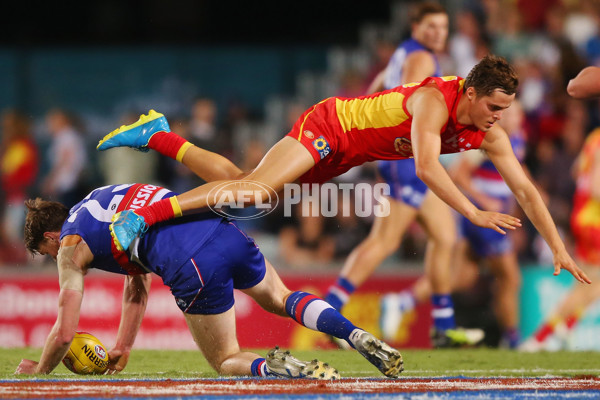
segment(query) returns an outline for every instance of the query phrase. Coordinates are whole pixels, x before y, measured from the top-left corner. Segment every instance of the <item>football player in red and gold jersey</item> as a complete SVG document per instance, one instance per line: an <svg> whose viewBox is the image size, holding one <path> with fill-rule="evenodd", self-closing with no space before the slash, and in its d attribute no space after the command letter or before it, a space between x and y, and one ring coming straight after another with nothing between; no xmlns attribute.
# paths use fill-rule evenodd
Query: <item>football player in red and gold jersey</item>
<svg viewBox="0 0 600 400"><path fill-rule="evenodd" d="M439 161L440 154L458 152L479 148L483 149L502 175L527 215L549 245L554 255L554 274L565 268L580 282L591 282L568 253L551 217L536 188L526 175L514 154L506 132L496 124L515 97L518 79L514 70L503 58L488 55L472 69L466 79L455 77L428 78L418 84L408 84L372 95L353 98L334 97L326 99L308 109L298 120L290 133L271 148L256 168L249 173L231 176L237 183L230 194L237 198L238 194L251 189L255 181L280 192L285 184L300 180L304 182L324 182L366 161L414 157L417 175L440 198L476 225L502 232L522 226L518 219L506 214L480 210L457 188ZM232 169L231 163L200 149L169 131L164 115L153 112L134 124L117 129L101 140L97 149L104 150L112 147L127 146L144 150L151 148L182 162L198 174L207 161ZM121 213L110 227L118 249L128 248L131 243L147 226L179 216L204 210L214 204L215 198L209 198L210 191L225 182L214 181L175 197L133 211Z"/></svg>
<svg viewBox="0 0 600 400"><path fill-rule="evenodd" d="M575 164L576 176L576 188L573 208L571 216L571 227L575 240L576 257L585 272L595 280L590 286L575 285L558 306L536 331L520 348L525 351L538 351L544 349L548 339L555 333L564 336L568 334L582 317L588 307L600 297L600 224L600 128L596 128L587 138Z"/></svg>

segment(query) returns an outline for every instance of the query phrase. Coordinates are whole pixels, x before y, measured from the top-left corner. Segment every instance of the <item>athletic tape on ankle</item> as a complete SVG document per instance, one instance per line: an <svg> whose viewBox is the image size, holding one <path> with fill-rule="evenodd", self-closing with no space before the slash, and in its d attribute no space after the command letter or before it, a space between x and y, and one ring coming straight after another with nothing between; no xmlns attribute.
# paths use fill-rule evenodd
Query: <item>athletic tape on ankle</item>
<svg viewBox="0 0 600 400"><path fill-rule="evenodd" d="M185 154L190 147L194 145L193 144L189 142L185 142L180 148L177 153L176 157L176 161L181 162Z"/></svg>

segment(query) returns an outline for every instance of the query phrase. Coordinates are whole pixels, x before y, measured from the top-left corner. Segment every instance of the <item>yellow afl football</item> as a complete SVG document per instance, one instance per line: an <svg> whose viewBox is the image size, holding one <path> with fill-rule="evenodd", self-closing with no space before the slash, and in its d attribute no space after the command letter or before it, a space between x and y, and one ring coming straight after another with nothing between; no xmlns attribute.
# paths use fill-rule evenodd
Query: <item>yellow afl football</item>
<svg viewBox="0 0 600 400"><path fill-rule="evenodd" d="M63 360L63 364L71 371L77 374L85 375L94 374L102 374L106 371L108 363L108 353L105 347L96 337L89 333L85 332L77 332L66 355Z"/></svg>

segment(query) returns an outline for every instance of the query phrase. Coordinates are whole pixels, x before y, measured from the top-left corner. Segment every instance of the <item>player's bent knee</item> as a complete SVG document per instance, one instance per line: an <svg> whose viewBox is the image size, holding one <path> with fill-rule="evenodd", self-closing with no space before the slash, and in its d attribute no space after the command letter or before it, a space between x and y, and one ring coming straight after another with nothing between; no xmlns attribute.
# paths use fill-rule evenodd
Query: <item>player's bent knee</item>
<svg viewBox="0 0 600 400"><path fill-rule="evenodd" d="M239 353L233 354L229 356L216 365L213 365L213 367L220 376L231 376L248 375L249 373L245 370L247 366L245 362L240 357L242 353L240 351Z"/></svg>

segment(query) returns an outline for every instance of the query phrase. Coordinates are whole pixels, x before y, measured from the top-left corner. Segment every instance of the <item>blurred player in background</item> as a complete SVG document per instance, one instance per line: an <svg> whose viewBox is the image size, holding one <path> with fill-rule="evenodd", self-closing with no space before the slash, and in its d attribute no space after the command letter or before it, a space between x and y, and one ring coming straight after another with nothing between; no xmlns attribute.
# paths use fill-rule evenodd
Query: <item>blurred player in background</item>
<svg viewBox="0 0 600 400"><path fill-rule="evenodd" d="M502 345L511 348L516 348L520 339L518 328L518 294L521 280L518 262L509 236L487 229L476 226L463 216L459 216L459 230L462 238L457 245L450 283L453 292L469 288L476 283L480 262L486 262L495 278L494 307L497 318L503 330ZM502 212L509 212L514 205L514 198L510 190L495 167L483 152L469 152L461 155L459 160L450 169L450 175L463 192L478 206L486 210ZM416 304L427 301L431 288L429 280L425 277L417 281L412 289L386 295L382 301L382 331L384 338L393 339L402 320L403 314L412 310ZM525 136L523 130L523 111L519 102L515 101L505 113L500 125L508 132L515 156L522 161L525 156Z"/></svg>
<svg viewBox="0 0 600 400"><path fill-rule="evenodd" d="M594 282L588 286L577 285L573 287L559 305L528 340L519 348L524 351L537 351L545 349L549 338L555 333L562 339L567 339L569 334L591 304L600 298L600 128L596 128L586 139L583 147L574 165L574 170L576 177L576 189L571 217L571 228L574 236L576 248L576 256L582 268Z"/></svg>
<svg viewBox="0 0 600 400"><path fill-rule="evenodd" d="M480 148L484 150L502 175L526 213L548 244L554 256L554 275L566 268L580 283L590 281L571 258L540 195L523 170L513 151L506 132L496 124L513 101L518 84L516 73L504 59L491 55L483 58L471 71L466 79L456 77L428 78L420 83L408 84L386 91L358 98L328 98L308 109L299 119L289 134L272 147L254 170L231 181L214 181L180 195L131 211L119 213L110 227L117 249L126 249L147 227L166 220L201 211L216 204L219 197L209 195L224 184L230 184L226 195L240 199L247 191L254 192L256 182L277 192L283 190L285 184L296 181L315 183L324 182L368 161L380 159L404 159L414 156L417 174L436 195L477 225L505 233L504 229L515 229L521 225L519 220L509 215L479 209L456 187L439 161L440 154L453 153ZM151 149L182 162L197 174L197 165L208 152L197 147L171 132L164 115L152 111L134 124L120 127L103 138L98 145L99 150L127 146L141 150ZM266 202L270 194L265 191L244 205L249 206L258 201Z"/></svg>
<svg viewBox="0 0 600 400"><path fill-rule="evenodd" d="M49 255L57 260L60 286L58 318L47 339L39 363L23 359L15 372L19 374L50 373L66 355L78 325L84 286L84 277L90 267L126 275L121 320L114 348L109 351L109 373L115 373L125 368L145 311L151 279L150 272L156 273L170 289L184 315L193 338L212 367L221 375L244 375L326 379L339 378L337 371L320 361L304 362L276 348L268 353L266 359L254 353L241 351L237 343L233 288L239 289L251 297L264 309L278 315L291 317L302 325L346 341L388 377L397 377L402 370L402 358L399 352L354 325L323 300L309 293L289 290L255 244L235 223L210 213L199 214L155 225L126 252L115 249L108 227L113 215L126 209L130 209L173 197L175 193L157 186L145 184L123 184L103 187L95 190L70 210L60 203L38 199L26 201L28 211L25 228L25 241L29 252ZM225 177L223 172L214 167L214 176Z"/></svg>
<svg viewBox="0 0 600 400"><path fill-rule="evenodd" d="M434 328L432 332L433 347L447 347L475 343L482 339L483 331L457 329L454 317L454 309L450 293L450 261L455 239L455 225L450 207L437 197L416 174L414 159L378 161L378 171L391 190L389 216L376 217L369 235L349 256L335 284L331 286L324 298L340 312L354 291L364 283L384 260L399 248L403 236L415 219L423 226L429 237L425 258L425 272L434 290L432 296ZM417 6L412 17L411 38L401 43L391 58L388 65L375 79L369 89L369 93L390 89L410 82L420 82L429 76L441 77L441 70L435 53L443 51L447 40L449 20L445 9L437 3L425 2ZM410 301L410 297L397 297L398 300ZM402 303L387 305L390 307L402 307Z"/></svg>
<svg viewBox="0 0 600 400"><path fill-rule="evenodd" d="M79 190L82 183L83 173L87 160L85 143L81 133L75 128L74 119L64 109L52 109L46 115L46 125L52 140L48 153L51 167L41 182L41 189L43 195L56 200L68 206L74 205L79 199L81 195Z"/></svg>
<svg viewBox="0 0 600 400"><path fill-rule="evenodd" d="M39 168L39 161L38 148L32 136L30 128L30 122L21 112L11 109L3 110L0 120L1 125L0 148L0 266L4 263L9 264L24 262L27 256L25 248L22 243L22 227L25 213L24 200L29 197L29 193L35 181Z"/></svg>

